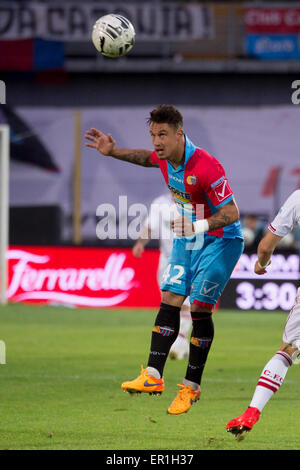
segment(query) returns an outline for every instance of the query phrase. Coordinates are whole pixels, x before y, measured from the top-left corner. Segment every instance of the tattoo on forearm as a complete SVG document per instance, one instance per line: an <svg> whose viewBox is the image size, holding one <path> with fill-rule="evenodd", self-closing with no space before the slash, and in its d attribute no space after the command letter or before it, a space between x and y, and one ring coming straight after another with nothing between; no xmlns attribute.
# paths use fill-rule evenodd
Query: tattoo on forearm
<svg viewBox="0 0 300 470"><path fill-rule="evenodd" d="M114 152L113 157L120 160L129 162L130 163L139 165L147 167L151 167L154 166L151 161L151 151L142 149L131 150L119 149L121 150L116 149Z"/></svg>
<svg viewBox="0 0 300 470"><path fill-rule="evenodd" d="M231 220L229 216L225 214L221 214L217 213L219 214L215 214L209 218L208 223L209 221L209 227L210 231L222 228L223 227L231 224Z"/></svg>
<svg viewBox="0 0 300 470"><path fill-rule="evenodd" d="M236 204L232 201L228 203L215 214L210 217L209 217L208 221L209 225L209 230L211 231L219 229L229 225L237 220L238 220Z"/></svg>

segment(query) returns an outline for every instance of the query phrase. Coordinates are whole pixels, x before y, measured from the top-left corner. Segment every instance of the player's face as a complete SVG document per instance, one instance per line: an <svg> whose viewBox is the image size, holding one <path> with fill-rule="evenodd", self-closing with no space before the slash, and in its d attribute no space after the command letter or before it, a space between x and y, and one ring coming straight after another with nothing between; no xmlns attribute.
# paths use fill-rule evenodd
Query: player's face
<svg viewBox="0 0 300 470"><path fill-rule="evenodd" d="M184 134L182 129L176 130L175 127L166 123L150 123L150 133L152 140L153 145L159 159L164 160L169 158L173 155L177 153L178 146Z"/></svg>

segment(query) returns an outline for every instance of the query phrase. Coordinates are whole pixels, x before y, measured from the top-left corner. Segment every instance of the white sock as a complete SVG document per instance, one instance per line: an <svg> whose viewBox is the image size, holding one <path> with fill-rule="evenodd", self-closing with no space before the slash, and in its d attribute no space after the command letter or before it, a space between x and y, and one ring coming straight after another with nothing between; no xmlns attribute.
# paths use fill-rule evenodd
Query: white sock
<svg viewBox="0 0 300 470"><path fill-rule="evenodd" d="M180 328L177 339L176 339L171 348L170 351L177 353L185 344L189 347L189 342L187 338L189 332L192 325L192 321L190 312L186 309L182 309L180 313Z"/></svg>
<svg viewBox="0 0 300 470"><path fill-rule="evenodd" d="M180 317L180 326L179 335L184 338L187 338L187 336L192 325L192 321L190 312L185 310L181 310Z"/></svg>
<svg viewBox="0 0 300 470"><path fill-rule="evenodd" d="M255 407L262 411L262 410L273 395L279 389L283 382L288 369L292 364L291 357L286 353L282 351L278 351L266 365L263 370L259 379L251 402L249 407Z"/></svg>
<svg viewBox="0 0 300 470"><path fill-rule="evenodd" d="M183 379L183 385L188 386L186 385L190 385L195 391L198 390L199 386L200 385L196 383L188 380L187 379Z"/></svg>
<svg viewBox="0 0 300 470"><path fill-rule="evenodd" d="M156 368L152 367L147 367L147 370L148 374L149 374L155 378L160 380L161 376L159 372Z"/></svg>

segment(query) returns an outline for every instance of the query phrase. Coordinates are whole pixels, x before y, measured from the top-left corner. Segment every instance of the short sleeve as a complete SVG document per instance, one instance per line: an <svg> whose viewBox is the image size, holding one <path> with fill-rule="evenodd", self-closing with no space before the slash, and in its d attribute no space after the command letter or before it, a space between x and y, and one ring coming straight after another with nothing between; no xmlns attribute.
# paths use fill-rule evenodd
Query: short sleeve
<svg viewBox="0 0 300 470"><path fill-rule="evenodd" d="M295 226L299 224L300 212L300 191L298 190L293 193L286 201L275 218L269 226L268 229L273 233L278 236L283 237L292 231Z"/></svg>
<svg viewBox="0 0 300 470"><path fill-rule="evenodd" d="M205 175L203 183L203 188L210 202L215 208L219 208L233 199L233 192L230 186L223 167L213 156L211 158L205 172Z"/></svg>

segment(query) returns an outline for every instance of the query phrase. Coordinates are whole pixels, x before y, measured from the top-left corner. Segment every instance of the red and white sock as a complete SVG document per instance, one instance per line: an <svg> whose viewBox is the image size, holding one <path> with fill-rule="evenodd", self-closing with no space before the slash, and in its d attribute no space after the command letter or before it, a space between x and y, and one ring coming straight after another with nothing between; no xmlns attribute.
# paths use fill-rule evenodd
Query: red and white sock
<svg viewBox="0 0 300 470"><path fill-rule="evenodd" d="M278 351L266 365L263 370L256 387L250 406L257 408L261 411L273 395L279 389L283 382L289 367L293 364L290 356L286 353L282 351Z"/></svg>
<svg viewBox="0 0 300 470"><path fill-rule="evenodd" d="M192 321L190 311L186 309L182 309L180 313L180 328L179 335L184 338L187 338L189 332L192 325Z"/></svg>

